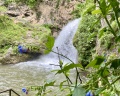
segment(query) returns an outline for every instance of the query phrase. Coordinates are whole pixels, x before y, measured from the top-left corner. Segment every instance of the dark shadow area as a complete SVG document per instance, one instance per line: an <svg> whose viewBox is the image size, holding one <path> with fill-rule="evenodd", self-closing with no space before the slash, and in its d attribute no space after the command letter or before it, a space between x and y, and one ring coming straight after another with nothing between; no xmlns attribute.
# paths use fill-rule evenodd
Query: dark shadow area
<svg viewBox="0 0 120 96"><path fill-rule="evenodd" d="M28 52L24 54L27 54L31 57L27 60L31 61L39 58L40 56L41 54L42 56L42 53L36 52Z"/></svg>

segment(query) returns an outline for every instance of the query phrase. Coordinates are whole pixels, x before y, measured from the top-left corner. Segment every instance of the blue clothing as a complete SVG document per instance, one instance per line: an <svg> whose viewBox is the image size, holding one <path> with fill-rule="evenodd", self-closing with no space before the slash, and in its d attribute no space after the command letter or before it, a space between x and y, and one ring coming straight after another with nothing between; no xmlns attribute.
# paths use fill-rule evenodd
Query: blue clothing
<svg viewBox="0 0 120 96"><path fill-rule="evenodd" d="M86 96L93 96L92 92L88 91L90 92L87 92Z"/></svg>
<svg viewBox="0 0 120 96"><path fill-rule="evenodd" d="M28 50L24 48L22 47L24 46L18 45L18 52L22 54L22 53L26 53Z"/></svg>

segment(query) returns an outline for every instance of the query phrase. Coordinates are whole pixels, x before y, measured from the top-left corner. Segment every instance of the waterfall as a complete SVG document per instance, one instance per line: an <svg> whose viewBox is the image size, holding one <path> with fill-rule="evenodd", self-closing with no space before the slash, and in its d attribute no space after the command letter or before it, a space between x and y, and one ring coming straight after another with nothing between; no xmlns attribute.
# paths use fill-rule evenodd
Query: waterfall
<svg viewBox="0 0 120 96"><path fill-rule="evenodd" d="M34 68L31 66L37 66L37 68L40 68L41 66L45 66L46 70L47 68L51 68L53 67L54 69L54 66L51 67L47 65L53 64L54 65L59 64L59 57L60 59L64 64L69 63L73 63L71 62L77 63L78 59L78 56L76 48L73 45L73 38L75 34L75 32L76 32L81 19L79 18L80 19L76 19L70 22L64 27L63 28L59 35L55 41L54 45L52 49L54 52L50 52L49 54L40 56L37 60L32 61L22 62L16 65L20 67L18 68L25 68L29 66L29 67ZM59 54L61 54L64 56L59 56L58 58L58 54L55 54L58 53L59 50ZM67 59L68 57L70 59ZM58 47L58 51L57 49ZM56 53L54 53L55 51ZM67 58L65 58L66 56Z"/></svg>
<svg viewBox="0 0 120 96"><path fill-rule="evenodd" d="M72 43L73 39L73 38L75 34L75 33L77 30L80 20L80 18L78 19L76 19L70 22L64 27L63 28L59 35L55 41L54 45L52 49L54 52L50 52L47 56L44 57L45 58L47 57L48 61L47 59L48 63L55 63L59 62L59 57L63 62L64 63L73 63L70 61L74 61L72 62L77 63L78 59L78 56L76 48L73 46L73 41ZM64 56L59 56L58 58L58 54L55 54L57 53L61 54ZM67 59L68 57L70 59ZM55 51L56 53L54 53ZM66 56L67 58L65 58Z"/></svg>

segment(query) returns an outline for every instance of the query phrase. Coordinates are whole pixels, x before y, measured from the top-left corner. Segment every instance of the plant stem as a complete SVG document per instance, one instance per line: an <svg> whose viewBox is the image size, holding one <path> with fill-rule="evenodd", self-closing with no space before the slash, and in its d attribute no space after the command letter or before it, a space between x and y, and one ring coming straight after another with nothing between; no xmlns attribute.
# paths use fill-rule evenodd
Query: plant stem
<svg viewBox="0 0 120 96"><path fill-rule="evenodd" d="M108 20L106 16L104 17L107 23L111 30L112 34L116 37L117 37L115 33Z"/></svg>
<svg viewBox="0 0 120 96"><path fill-rule="evenodd" d="M111 84L112 85L113 84L120 79L120 76L114 80Z"/></svg>
<svg viewBox="0 0 120 96"><path fill-rule="evenodd" d="M106 22L110 28L111 30L111 32L116 38L117 36L114 31L109 22L106 15L104 15L102 10L100 2L97 0L96 1L98 2L99 6L100 9L102 13L104 18L106 21Z"/></svg>
<svg viewBox="0 0 120 96"><path fill-rule="evenodd" d="M59 62L60 60L60 56L62 56L67 59L72 63L75 64L72 60L62 54L59 53L58 46L57 48L58 52L56 52L52 50L50 50L52 52L56 54L58 54ZM79 76L75 78L77 79L79 78L80 83L82 83L82 80L80 76L77 68L74 69L76 69L76 73L79 75L76 76ZM48 50L50 49L46 49ZM67 78L69 78L68 76ZM68 80L70 81L72 80ZM71 82L71 83L72 83L73 82Z"/></svg>
<svg viewBox="0 0 120 96"><path fill-rule="evenodd" d="M120 21L119 23L117 12L114 11L115 17L120 31Z"/></svg>
<svg viewBox="0 0 120 96"><path fill-rule="evenodd" d="M69 86L70 86L69 81L72 85L73 84L69 77L67 76L65 72L62 73L65 75L65 76L67 80ZM59 54L58 54L59 62L60 63L60 58ZM60 65L61 71L62 69L62 65L60 64ZM57 49L58 52L59 53L58 46Z"/></svg>

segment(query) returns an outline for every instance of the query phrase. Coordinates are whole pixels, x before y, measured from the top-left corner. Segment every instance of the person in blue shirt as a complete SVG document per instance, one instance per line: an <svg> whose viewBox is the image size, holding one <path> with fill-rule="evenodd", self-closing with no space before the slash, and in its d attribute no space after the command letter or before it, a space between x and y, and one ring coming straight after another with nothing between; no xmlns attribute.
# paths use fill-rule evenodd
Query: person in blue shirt
<svg viewBox="0 0 120 96"><path fill-rule="evenodd" d="M30 48L24 48L23 46L19 45L18 46L18 52L22 54L24 53L28 53L29 49Z"/></svg>

